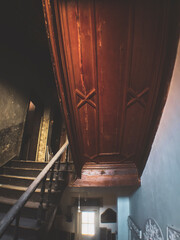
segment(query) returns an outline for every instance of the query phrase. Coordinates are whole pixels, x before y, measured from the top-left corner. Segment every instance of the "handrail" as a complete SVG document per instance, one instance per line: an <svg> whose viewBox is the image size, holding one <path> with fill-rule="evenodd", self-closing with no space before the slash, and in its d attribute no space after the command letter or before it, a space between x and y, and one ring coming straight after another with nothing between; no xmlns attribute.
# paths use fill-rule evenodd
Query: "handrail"
<svg viewBox="0 0 180 240"><path fill-rule="evenodd" d="M1 221L0 224L0 237L2 236L8 227L11 223L16 217L20 211L21 210L32 195L41 182L46 176L49 171L54 164L59 158L68 146L69 144L68 140L66 140L66 141L64 144L51 160L39 174L36 178L27 189L21 196L14 205L8 212Z"/></svg>

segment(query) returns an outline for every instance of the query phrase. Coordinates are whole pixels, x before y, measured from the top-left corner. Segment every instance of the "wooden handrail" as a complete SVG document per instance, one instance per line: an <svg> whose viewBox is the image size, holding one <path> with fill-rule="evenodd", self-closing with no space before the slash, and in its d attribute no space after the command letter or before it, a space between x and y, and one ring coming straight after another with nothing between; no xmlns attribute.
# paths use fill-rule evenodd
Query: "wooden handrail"
<svg viewBox="0 0 180 240"><path fill-rule="evenodd" d="M64 144L51 160L44 168L36 178L27 189L21 196L14 205L8 212L1 221L0 224L0 237L2 236L8 227L11 223L16 217L20 211L21 210L32 195L41 182L45 177L50 170L51 168L54 164L59 158L68 146L69 144L68 140L66 140L66 142Z"/></svg>

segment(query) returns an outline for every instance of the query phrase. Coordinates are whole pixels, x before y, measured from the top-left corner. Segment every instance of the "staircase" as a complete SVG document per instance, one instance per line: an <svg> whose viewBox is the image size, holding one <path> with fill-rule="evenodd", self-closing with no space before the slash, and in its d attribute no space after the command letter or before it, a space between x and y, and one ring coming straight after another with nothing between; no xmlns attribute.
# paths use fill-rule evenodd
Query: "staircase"
<svg viewBox="0 0 180 240"><path fill-rule="evenodd" d="M57 210L57 205L59 203L55 200L59 199L66 185L66 180L67 172L71 172L71 170L67 170L67 164L61 162L60 172L60 176L58 179L58 191L54 191L56 182L55 183L56 170L55 170L52 178L51 170L48 174L46 179L44 193L41 192L42 183L40 184L24 207L21 212L21 216L19 222L18 235L20 240L34 240L45 239L43 234L49 228L49 224L52 224L53 220L53 216L55 216L55 210ZM3 217L19 198L22 194L42 170L46 165L46 163L40 162L16 160L11 160L10 162L0 169L0 221ZM16 224L15 219L9 227L6 232L1 239L6 240L14 239L12 236L16 230ZM52 183L51 197L50 199L48 193ZM50 176L52 179L52 182L50 180Z"/></svg>

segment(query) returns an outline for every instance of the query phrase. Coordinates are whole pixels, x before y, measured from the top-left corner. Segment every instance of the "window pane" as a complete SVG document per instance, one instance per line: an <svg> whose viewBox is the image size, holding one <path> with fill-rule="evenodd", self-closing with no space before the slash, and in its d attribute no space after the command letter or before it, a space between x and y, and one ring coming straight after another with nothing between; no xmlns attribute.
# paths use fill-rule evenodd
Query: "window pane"
<svg viewBox="0 0 180 240"><path fill-rule="evenodd" d="M83 211L82 214L82 223L94 223L94 221L95 213L93 212L89 212Z"/></svg>
<svg viewBox="0 0 180 240"><path fill-rule="evenodd" d="M82 223L88 223L88 212L83 211L82 214Z"/></svg>
<svg viewBox="0 0 180 240"><path fill-rule="evenodd" d="M88 227L88 234L90 235L94 235L95 233L94 224L89 224Z"/></svg>
<svg viewBox="0 0 180 240"><path fill-rule="evenodd" d="M84 235L88 234L88 225L86 224L82 224L82 234Z"/></svg>
<svg viewBox="0 0 180 240"><path fill-rule="evenodd" d="M94 212L89 212L88 217L88 223L94 223Z"/></svg>
<svg viewBox="0 0 180 240"><path fill-rule="evenodd" d="M88 235L92 236L95 235L95 223L94 225L95 219L95 212L90 211L92 212L83 211L82 214L82 235Z"/></svg>

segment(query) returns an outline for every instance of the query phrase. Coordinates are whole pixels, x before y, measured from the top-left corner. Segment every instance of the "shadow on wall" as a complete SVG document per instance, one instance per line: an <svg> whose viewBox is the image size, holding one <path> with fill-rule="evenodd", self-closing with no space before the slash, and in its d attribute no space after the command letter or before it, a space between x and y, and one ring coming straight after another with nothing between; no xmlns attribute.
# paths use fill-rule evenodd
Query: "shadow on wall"
<svg viewBox="0 0 180 240"><path fill-rule="evenodd" d="M24 90L27 88L23 88L23 84L20 82L25 79L21 77L20 78L19 74L15 75L13 71L9 65L9 72L4 73L3 71L0 71L0 111L1 115L0 120L0 166L7 162L9 160L19 155L21 146L23 132L26 116L27 109L28 107L29 95L27 91Z"/></svg>

